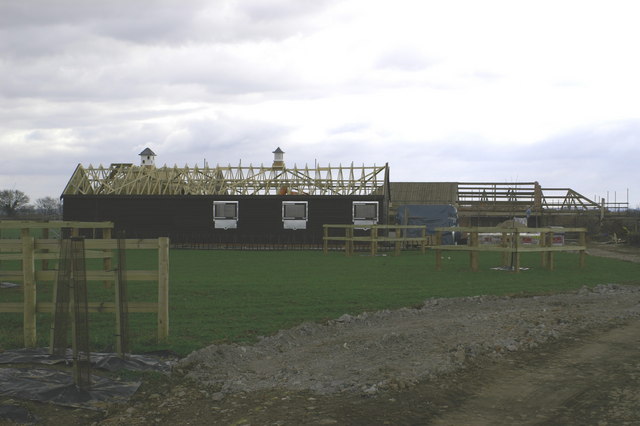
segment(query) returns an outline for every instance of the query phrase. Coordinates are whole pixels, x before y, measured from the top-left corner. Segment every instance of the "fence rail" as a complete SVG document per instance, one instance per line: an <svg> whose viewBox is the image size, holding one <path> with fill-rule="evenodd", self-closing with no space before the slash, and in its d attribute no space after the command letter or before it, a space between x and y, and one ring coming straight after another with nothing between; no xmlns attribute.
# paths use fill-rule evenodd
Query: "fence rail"
<svg viewBox="0 0 640 426"><path fill-rule="evenodd" d="M503 256L503 266L511 266L515 273L520 271L520 254L528 252L541 252L541 265L550 270L554 270L554 253L565 251L579 251L579 264L581 268L585 266L586 236L587 228L529 228L523 227L509 228L487 227L446 227L444 228L436 228L436 245L429 248L435 250L437 271L442 269L442 251L468 251L470 256L470 266L473 271L479 271L478 257L480 252L501 252ZM459 232L468 234L467 245L442 245L442 232ZM578 233L578 245L554 245L554 234ZM498 243L480 244L480 238L482 234L497 234L501 237ZM533 242L526 244L521 241L521 236L535 234L539 235L537 245Z"/></svg>
<svg viewBox="0 0 640 426"><path fill-rule="evenodd" d="M36 313L52 313L55 309L52 302L36 301L37 283L56 281L58 271L49 267L48 260L58 260L61 240L46 238L37 239L31 236L31 230L36 229L46 230L60 228L72 228L71 234L78 234L79 229L102 229L105 239L85 239L85 258L103 259L102 269L86 270L87 281L103 281L109 288L118 279L118 271L112 268L113 250L118 249L118 240L110 238L113 224L109 222L46 222L0 221L0 229L21 229L21 239L0 239L0 280L8 280L22 282L23 288L23 302L0 302L0 312L15 313L23 313L24 347L34 347L36 343ZM130 302L128 308L129 312L148 312L157 314L158 340L164 340L168 337L169 327L168 293L169 283L169 239L165 237L156 239L126 239L121 241L125 250L152 249L158 251L158 270L127 270L124 275L127 280L140 281L157 281L158 286L157 302ZM115 302L88 302L89 312L116 312ZM21 261L21 270L10 270L2 267L13 264L4 261ZM43 262L39 271L35 266L35 261Z"/></svg>
<svg viewBox="0 0 640 426"><path fill-rule="evenodd" d="M425 225L371 225L366 227L362 225L331 225L325 224L323 227L323 251L327 255L329 241L333 241L344 242L345 255L349 256L353 254L355 250L355 243L360 242L369 245L369 249L372 256L376 256L380 243L394 243L394 254L399 256L402 246L412 242L421 248L422 253L426 253L426 247L430 241ZM344 230L344 236L333 236L329 235L331 229L339 229ZM418 237L411 237L407 236L407 230L416 230L422 234ZM394 231L394 235L380 235L379 230ZM361 230L364 232L369 232L369 235L358 236L354 234L356 230Z"/></svg>

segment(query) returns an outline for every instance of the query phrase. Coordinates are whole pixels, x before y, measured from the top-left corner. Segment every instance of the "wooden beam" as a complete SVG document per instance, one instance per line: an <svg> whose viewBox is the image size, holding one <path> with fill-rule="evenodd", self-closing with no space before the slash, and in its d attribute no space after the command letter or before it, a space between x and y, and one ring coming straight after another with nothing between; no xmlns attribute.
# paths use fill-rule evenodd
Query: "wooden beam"
<svg viewBox="0 0 640 426"><path fill-rule="evenodd" d="M134 313L158 313L158 304L154 302L129 302L129 312ZM116 313L115 302L88 302L88 308L90 313ZM20 302L4 302L0 304L0 312L7 313L23 313L24 304ZM53 313L56 305L52 302L37 302L36 307L36 313Z"/></svg>
<svg viewBox="0 0 640 426"><path fill-rule="evenodd" d="M71 228L92 229L113 228L113 222L95 222L73 221L24 221L0 220L0 229L50 229Z"/></svg>
<svg viewBox="0 0 640 426"><path fill-rule="evenodd" d="M479 239L478 232L473 231L475 232L471 232L469 236L470 238L469 244L472 249L469 253L470 255L470 266L472 271L477 272L479 269L478 252L472 248L477 248L479 245Z"/></svg>
<svg viewBox="0 0 640 426"><path fill-rule="evenodd" d="M388 166L342 166L334 167L274 168L270 166L217 166L213 168L185 167L159 167L151 168L119 164L108 167L78 167L64 190L64 195L178 195L187 194L210 195L222 194L235 195L276 195L283 185L299 193L314 195L368 195L378 191L384 192Z"/></svg>
<svg viewBox="0 0 640 426"><path fill-rule="evenodd" d="M169 334L169 238L163 237L158 239L158 266L159 270L158 275L158 336L159 341L166 341Z"/></svg>
<svg viewBox="0 0 640 426"><path fill-rule="evenodd" d="M23 257L22 262L23 288L23 302L24 306L23 311L23 330L24 344L26 348L36 348L36 286L34 256L34 238L30 236L27 229L26 233L23 229L22 236L22 244L23 242L22 253Z"/></svg>

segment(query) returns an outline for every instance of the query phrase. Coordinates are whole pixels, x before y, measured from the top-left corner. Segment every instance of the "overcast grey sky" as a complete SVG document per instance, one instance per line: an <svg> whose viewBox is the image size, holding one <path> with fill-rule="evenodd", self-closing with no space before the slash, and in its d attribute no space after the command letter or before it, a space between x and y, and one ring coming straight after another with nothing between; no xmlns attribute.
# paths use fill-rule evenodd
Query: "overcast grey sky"
<svg viewBox="0 0 640 426"><path fill-rule="evenodd" d="M284 149L286 165L390 164L391 181L539 181L543 187L569 187L588 197L599 196L626 202L628 189L631 207L640 206L640 58L638 54L640 3L633 1L581 1L275 0L0 0L0 189L20 189L34 199L60 195L77 164L107 165L113 162L139 162L137 154L148 146L158 154L156 162L179 165L271 163L276 146Z"/></svg>

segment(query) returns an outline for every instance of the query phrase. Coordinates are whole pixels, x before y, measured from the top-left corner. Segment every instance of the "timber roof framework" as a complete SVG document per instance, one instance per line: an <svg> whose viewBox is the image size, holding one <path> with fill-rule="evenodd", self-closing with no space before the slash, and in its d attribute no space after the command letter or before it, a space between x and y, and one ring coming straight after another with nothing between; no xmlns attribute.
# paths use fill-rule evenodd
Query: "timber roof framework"
<svg viewBox="0 0 640 426"><path fill-rule="evenodd" d="M487 183L477 183L458 183L458 205L462 208L498 210L518 206L529 206L533 211L552 210L561 210L565 211L578 210L598 210L602 206L570 188L544 188L537 182L524 182L502 183L493 182Z"/></svg>
<svg viewBox="0 0 640 426"><path fill-rule="evenodd" d="M492 212L497 215L530 209L532 213L549 212L594 212L598 213L603 209L613 212L624 211L628 209L628 203L605 203L603 199L600 204L569 188L553 188L543 187L537 182L419 182L392 182L390 186L392 195L391 200L393 204L454 204L460 212Z"/></svg>
<svg viewBox="0 0 640 426"><path fill-rule="evenodd" d="M247 166L186 167L153 167L137 166L127 163L116 163L106 167L101 165L97 167L78 165L63 192L63 195L282 195L289 194L312 195L357 195L386 194L388 185L388 164L381 166L343 166L309 167L297 168L255 166L251 165Z"/></svg>

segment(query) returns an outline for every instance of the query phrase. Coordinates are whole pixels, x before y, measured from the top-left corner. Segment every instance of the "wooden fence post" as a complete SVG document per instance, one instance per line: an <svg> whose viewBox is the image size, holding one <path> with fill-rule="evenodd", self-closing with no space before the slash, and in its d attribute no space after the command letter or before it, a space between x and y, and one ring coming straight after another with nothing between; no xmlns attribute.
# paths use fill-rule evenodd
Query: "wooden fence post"
<svg viewBox="0 0 640 426"><path fill-rule="evenodd" d="M378 229L376 225L372 225L370 229L371 235L371 246L370 248L372 257L376 256L377 252L377 247Z"/></svg>
<svg viewBox="0 0 640 426"><path fill-rule="evenodd" d="M115 319L116 325L115 329L116 343L116 352L124 359L128 350L128 324L129 326L128 316L129 312L128 307L128 298L126 274L126 241L118 238L117 243L118 266L115 275ZM104 269L106 270L105 258L103 262ZM103 232L103 240L105 235Z"/></svg>
<svg viewBox="0 0 640 426"><path fill-rule="evenodd" d="M470 241L471 245L470 256L470 262L472 271L476 272L479 270L478 253L478 249L477 251L479 240L479 236L477 231L470 232Z"/></svg>
<svg viewBox="0 0 640 426"><path fill-rule="evenodd" d="M520 271L520 254L519 250L520 244L520 234L517 228L516 227L513 234L515 254L514 252L513 256L514 254L514 272L519 273Z"/></svg>
<svg viewBox="0 0 640 426"><path fill-rule="evenodd" d="M110 271L113 269L112 260L113 251L109 249L104 250L105 256L103 259L103 271ZM107 240L112 238L112 228L103 228L102 231L102 239L107 239ZM112 281L106 280L103 283L104 288L111 288L112 284Z"/></svg>
<svg viewBox="0 0 640 426"><path fill-rule="evenodd" d="M584 249L583 249L579 251L579 265L581 269L585 267L585 254L586 254ZM579 245L584 248L586 247L586 232L582 231L580 232L579 233Z"/></svg>
<svg viewBox="0 0 640 426"><path fill-rule="evenodd" d="M547 246L546 240L547 242L547 233L542 231L540 233L539 245L542 249L543 248ZM547 251L542 250L544 251L541 251L541 266L546 269L547 267Z"/></svg>
<svg viewBox="0 0 640 426"><path fill-rule="evenodd" d="M437 247L435 251L436 260L435 258L436 270L441 272L442 268L442 251L439 247L441 246L442 242L442 231L437 230L436 233L436 247Z"/></svg>
<svg viewBox="0 0 640 426"><path fill-rule="evenodd" d="M328 231L329 229L327 225L323 225L323 252L325 255L328 254Z"/></svg>
<svg viewBox="0 0 640 426"><path fill-rule="evenodd" d="M48 259L42 259L41 262L41 268L44 272L45 271L49 269L49 263ZM49 228L43 228L41 232L42 234L42 238L44 239L48 239L49 237ZM49 251L48 249L44 249L42 252L44 253L48 253Z"/></svg>
<svg viewBox="0 0 640 426"><path fill-rule="evenodd" d="M158 315L157 319L158 323L158 337L159 341L164 341L168 338L169 332L169 239L166 237L158 238Z"/></svg>
<svg viewBox="0 0 640 426"><path fill-rule="evenodd" d="M34 247L34 238L29 235L29 229L22 231L22 262L23 284L23 330L24 344L26 348L36 348L36 284L35 280Z"/></svg>
<svg viewBox="0 0 640 426"><path fill-rule="evenodd" d="M510 257L511 253L506 250L502 252L502 266L507 267L510 265ZM501 242L501 247L505 248L505 249L509 247L508 234L509 233L503 232L502 231Z"/></svg>
<svg viewBox="0 0 640 426"><path fill-rule="evenodd" d="M549 271L553 271L555 266L554 263L554 252L551 250L547 251L547 264ZM553 236L554 236L553 232L549 232L547 235L547 248L552 249L551 248L553 244Z"/></svg>

